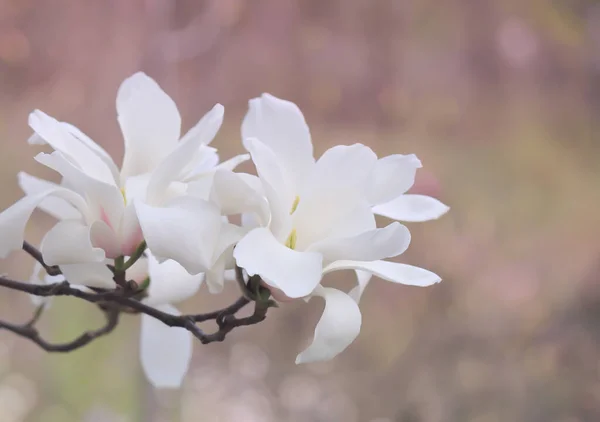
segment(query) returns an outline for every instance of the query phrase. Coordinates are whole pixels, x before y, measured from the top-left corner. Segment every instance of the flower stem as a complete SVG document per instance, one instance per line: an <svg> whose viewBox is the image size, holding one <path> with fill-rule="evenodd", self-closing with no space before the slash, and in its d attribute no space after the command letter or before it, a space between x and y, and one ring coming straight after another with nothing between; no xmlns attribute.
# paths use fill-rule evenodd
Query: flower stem
<svg viewBox="0 0 600 422"><path fill-rule="evenodd" d="M114 259L114 263L115 269L116 271L123 272L124 270L124 256L119 256Z"/></svg>
<svg viewBox="0 0 600 422"><path fill-rule="evenodd" d="M135 251L133 255L124 263L122 267L123 271L125 271L135 264L136 261L143 255L145 251L147 246L145 241L142 241Z"/></svg>

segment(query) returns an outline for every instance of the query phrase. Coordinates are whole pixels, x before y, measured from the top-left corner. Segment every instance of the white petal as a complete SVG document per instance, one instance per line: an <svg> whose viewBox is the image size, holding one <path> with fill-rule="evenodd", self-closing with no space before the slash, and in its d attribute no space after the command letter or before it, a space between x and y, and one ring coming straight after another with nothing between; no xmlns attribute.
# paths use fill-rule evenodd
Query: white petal
<svg viewBox="0 0 600 422"><path fill-rule="evenodd" d="M137 200L144 202L146 202L147 193L148 185L150 181L151 173L146 173L140 175L128 177L125 182L125 189L123 193L124 195L126 204L132 203Z"/></svg>
<svg viewBox="0 0 600 422"><path fill-rule="evenodd" d="M139 72L128 78L122 83L118 91L116 103L118 117L125 143L125 150L121 175L123 182L128 177L152 171L176 146L180 136L181 118L175 103L160 87L155 81L143 73Z"/></svg>
<svg viewBox="0 0 600 422"><path fill-rule="evenodd" d="M114 184L115 182L111 169L107 165L98 155L76 137L62 124L53 118L38 110L36 110L29 115L29 125L34 130L56 150L68 158L70 162L86 173L90 177L103 182Z"/></svg>
<svg viewBox="0 0 600 422"><path fill-rule="evenodd" d="M360 270L355 270L357 278L357 286L352 289L348 294L348 295L354 299L357 304L359 303L362 296L372 277L371 273Z"/></svg>
<svg viewBox="0 0 600 422"><path fill-rule="evenodd" d="M279 162L277 157L269 147L256 139L246 139L246 147L250 153L261 181L264 192L268 201L271 213L270 220L270 228L277 238L287 235L290 229L290 212L295 200L296 193L292 189L292 185L282 167L283 162Z"/></svg>
<svg viewBox="0 0 600 422"><path fill-rule="evenodd" d="M215 262L211 268L205 273L206 282L210 293L214 294L219 293L223 290L225 278L226 268L232 269L236 266L233 257L233 250L236 243L245 234L247 230L238 226L231 224L223 224L215 252Z"/></svg>
<svg viewBox="0 0 600 422"><path fill-rule="evenodd" d="M4 258L11 252L22 248L24 237L25 227L35 208L49 196L56 196L65 199L74 205L84 213L87 212L85 202L82 197L70 190L60 187L47 190L34 195L26 196L5 210L0 215L0 234L0 258Z"/></svg>
<svg viewBox="0 0 600 422"><path fill-rule="evenodd" d="M209 145L216 135L222 123L224 112L224 107L220 104L216 104L203 118L182 137L180 143L183 143L195 139L199 140L197 145Z"/></svg>
<svg viewBox="0 0 600 422"><path fill-rule="evenodd" d="M138 284L144 282L147 277L149 277L149 260L146 256L142 256L131 266L126 270L126 280L132 280L138 283ZM147 250L145 254L150 254ZM146 297L143 301L147 301Z"/></svg>
<svg viewBox="0 0 600 422"><path fill-rule="evenodd" d="M181 140L177 146L154 171L151 177L148 187L148 203L155 205L159 205L164 199L167 188L172 182L181 180L187 167L198 157L202 155L201 147L214 138L222 123L224 110L223 105L217 104L212 110L208 112L192 130Z"/></svg>
<svg viewBox="0 0 600 422"><path fill-rule="evenodd" d="M241 214L241 226L248 230L262 226L261 222L256 214L252 213L245 213Z"/></svg>
<svg viewBox="0 0 600 422"><path fill-rule="evenodd" d="M324 297L325 301L325 308L321 317L316 327L313 342L309 347L297 356L296 360L296 364L330 360L348 347L355 339L358 335L360 331L362 319L358 305L352 298L343 292L336 289L319 287L313 295Z"/></svg>
<svg viewBox="0 0 600 422"><path fill-rule="evenodd" d="M222 292L224 287L225 275L225 257L220 257L215 263L212 268L205 273L206 283L208 289L211 294L218 294Z"/></svg>
<svg viewBox="0 0 600 422"><path fill-rule="evenodd" d="M127 256L132 255L140 244L144 239L134 203L131 203L126 206L121 219L118 231L119 242L122 254Z"/></svg>
<svg viewBox="0 0 600 422"><path fill-rule="evenodd" d="M387 202L403 194L411 188L414 183L417 169L423 167L420 161L414 154L406 155L395 154L378 160L373 170L367 193L370 203L375 205Z"/></svg>
<svg viewBox="0 0 600 422"><path fill-rule="evenodd" d="M437 219L446 213L450 208L438 200L429 196L412 194L405 194L389 202L373 207L373 212L380 215L397 220L411 222L422 222Z"/></svg>
<svg viewBox="0 0 600 422"><path fill-rule="evenodd" d="M178 263L172 260L168 260L160 263L151 255L148 258L148 268L150 279L150 285L148 288L148 297L144 299L145 303L152 306L160 304L176 303L186 299L194 295L198 290L204 278L204 274L191 275Z"/></svg>
<svg viewBox="0 0 600 422"><path fill-rule="evenodd" d="M331 262L341 260L372 261L393 257L402 254L409 246L411 237L409 230L398 222L395 222L384 228L371 230L352 237L340 238L328 238L311 245L307 250L321 253L325 262Z"/></svg>
<svg viewBox="0 0 600 422"><path fill-rule="evenodd" d="M356 207L337 219L331 227L331 229L328 234L329 237L351 237L376 228L377 227L375 217L372 210L372 206L366 201L361 201Z"/></svg>
<svg viewBox="0 0 600 422"><path fill-rule="evenodd" d="M43 200L38 206L39 209L58 219L75 219L81 217L81 213L68 202L61 198L50 196ZM26 195L32 195L52 189L60 188L60 186L54 183L35 177L24 172L18 172L18 181L19 185Z"/></svg>
<svg viewBox="0 0 600 422"><path fill-rule="evenodd" d="M111 172L113 176L115 182L118 182L120 172L117 166L110 155L99 145L96 143L88 136L76 127L68 123L63 122L61 123L66 129L70 133L78 139L87 147L93 152L104 162Z"/></svg>
<svg viewBox="0 0 600 422"><path fill-rule="evenodd" d="M310 133L304 117L299 109L294 103L277 98L269 94L263 94L262 96L249 101L249 109L242 124L242 139L255 138L267 145L274 153L284 169L288 172L292 183L298 186L311 170L314 164L313 149Z"/></svg>
<svg viewBox="0 0 600 422"><path fill-rule="evenodd" d="M424 287L440 282L441 278L436 274L424 269L410 265L386 261L373 261L369 262L357 261L351 261L337 261L330 264L324 268L324 274L334 271L348 269L361 270L372 274L380 278L393 282L408 285Z"/></svg>
<svg viewBox="0 0 600 422"><path fill-rule="evenodd" d="M120 189L116 185L109 183L105 183L90 176L67 160L60 152L55 152L51 154L39 153L35 158L35 160L61 174L72 188L86 198L89 210L88 221L97 220L101 220L105 221L117 230L124 207L124 201Z"/></svg>
<svg viewBox="0 0 600 422"><path fill-rule="evenodd" d="M124 254L123 253L120 240L114 229L109 226L106 222L99 220L95 220L90 227L90 235L91 241L94 246L103 249L107 257L105 258L114 259Z"/></svg>
<svg viewBox="0 0 600 422"><path fill-rule="evenodd" d="M49 265L56 265L75 264L95 262L99 262L103 263L105 258L105 253L102 249L94 247L90 239L90 228L77 220L65 220L56 224L45 236L41 243L40 248L45 261Z"/></svg>
<svg viewBox="0 0 600 422"><path fill-rule="evenodd" d="M246 161L250 160L250 155L248 154L240 154L218 164L217 168L219 169L230 170L234 170L237 166Z"/></svg>
<svg viewBox="0 0 600 422"><path fill-rule="evenodd" d="M152 385L157 388L176 388L180 387L188 370L192 355L193 341L191 333L183 328L167 326L157 319L144 314L141 319L141 342L140 347L141 363L146 376ZM163 305L155 307L164 312L176 315L181 315L172 305Z"/></svg>
<svg viewBox="0 0 600 422"><path fill-rule="evenodd" d="M186 169L185 168L183 182L189 182L201 178L215 170L219 162L219 154L215 148L203 145L198 151L200 153Z"/></svg>
<svg viewBox="0 0 600 422"><path fill-rule="evenodd" d="M372 168L377 160L376 155L369 148L359 144L349 146L339 146L329 149L317 162L315 171L300 194L298 206L293 216L294 226L299 234L298 241L298 249L304 249L314 242L324 239L331 231L335 224L366 200L366 188Z"/></svg>
<svg viewBox="0 0 600 422"><path fill-rule="evenodd" d="M320 157L315 166L315 170L310 179L310 183L305 186L311 191L315 189L324 189L331 190L337 188L344 189L357 195L364 195L372 173L377 161L377 156L370 148L364 145L358 143L351 145L338 145L329 149ZM304 196L304 191L300 194Z"/></svg>
<svg viewBox="0 0 600 422"><path fill-rule="evenodd" d="M320 282L322 269L322 258L319 253L311 252L299 252L288 248L277 241L269 230L265 228L258 228L253 230L240 240L234 250L234 257L240 267L244 268L250 276L258 274L270 285L279 289L290 298L297 298L309 295Z"/></svg>
<svg viewBox="0 0 600 422"><path fill-rule="evenodd" d="M106 288L110 289L115 287L112 273L104 263L86 263L84 264L77 264L61 265L60 269L67 281L72 284L101 288Z"/></svg>
<svg viewBox="0 0 600 422"><path fill-rule="evenodd" d="M266 200L256 188L256 186L252 186L247 182L252 179L243 176L251 176L226 170L216 170L214 177L210 197L211 201L218 205L223 215L229 215L240 214L246 212L253 212L262 218L263 225L267 225L269 212Z"/></svg>
<svg viewBox="0 0 600 422"><path fill-rule="evenodd" d="M136 207L139 220L145 238L149 248L155 256L172 259L178 262L191 274L197 274L210 268L213 263L213 256L217 243L222 222L220 213L215 205L203 200L189 197L182 197L174 201L169 206L159 208L149 206L140 202L136 202Z"/></svg>

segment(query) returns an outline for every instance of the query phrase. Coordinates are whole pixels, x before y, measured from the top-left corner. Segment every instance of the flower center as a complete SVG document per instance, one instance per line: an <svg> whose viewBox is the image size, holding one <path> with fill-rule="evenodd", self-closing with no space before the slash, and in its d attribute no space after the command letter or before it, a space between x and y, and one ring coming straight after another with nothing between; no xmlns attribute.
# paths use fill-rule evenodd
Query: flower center
<svg viewBox="0 0 600 422"><path fill-rule="evenodd" d="M298 196L296 196L293 203L290 211L290 215L292 215L296 210L300 201L300 197Z"/></svg>
<svg viewBox="0 0 600 422"><path fill-rule="evenodd" d="M290 233L287 239L286 238L285 246L293 250L295 249L297 240L297 233L296 229L293 229Z"/></svg>
<svg viewBox="0 0 600 422"><path fill-rule="evenodd" d="M124 203L127 204L127 200L126 196L125 189L123 186L121 189L120 187L120 191L122 195Z"/></svg>
<svg viewBox="0 0 600 422"><path fill-rule="evenodd" d="M297 233L295 227L290 233L287 239L286 238L285 246L293 250L296 246L297 238ZM300 197L296 196L293 203L290 211L290 215L292 215L296 210L300 201Z"/></svg>

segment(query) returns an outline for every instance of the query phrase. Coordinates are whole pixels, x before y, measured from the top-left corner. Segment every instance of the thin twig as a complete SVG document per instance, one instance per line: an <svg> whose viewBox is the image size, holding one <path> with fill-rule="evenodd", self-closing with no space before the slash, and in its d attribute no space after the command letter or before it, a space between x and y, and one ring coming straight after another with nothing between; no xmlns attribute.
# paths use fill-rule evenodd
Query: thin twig
<svg viewBox="0 0 600 422"><path fill-rule="evenodd" d="M42 338L37 328L30 324L18 325L0 321L0 329L5 329L10 331L32 341L45 350L49 352L69 352L85 346L94 340L111 332L115 329L118 324L119 318L119 311L115 309L105 311L106 322L103 326L95 330L85 332L70 342L62 343L51 343Z"/></svg>
<svg viewBox="0 0 600 422"><path fill-rule="evenodd" d="M194 315L189 316L196 322L202 322L210 320L215 320L221 315L232 315L236 313L251 302L243 296L236 300L233 304L223 309L207 313Z"/></svg>
<svg viewBox="0 0 600 422"><path fill-rule="evenodd" d="M31 256L39 263L40 263L45 270L48 275L53 276L60 275L61 272L58 266L50 266L46 264L40 251L28 242L24 240L23 244L22 249Z"/></svg>

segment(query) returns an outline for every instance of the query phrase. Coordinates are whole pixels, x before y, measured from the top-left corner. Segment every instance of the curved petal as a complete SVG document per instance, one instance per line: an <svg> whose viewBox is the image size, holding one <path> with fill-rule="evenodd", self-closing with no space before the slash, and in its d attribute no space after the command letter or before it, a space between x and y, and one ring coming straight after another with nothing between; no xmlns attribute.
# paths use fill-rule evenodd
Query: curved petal
<svg viewBox="0 0 600 422"><path fill-rule="evenodd" d="M355 270L357 278L357 286L352 289L348 294L348 295L353 298L358 305L362 296L372 277L372 274L368 272L360 270Z"/></svg>
<svg viewBox="0 0 600 422"><path fill-rule="evenodd" d="M126 206L121 219L118 232L119 243L122 255L128 256L133 254L139 245L144 239L134 203L131 203Z"/></svg>
<svg viewBox="0 0 600 422"><path fill-rule="evenodd" d="M167 326L157 319L144 314L141 319L141 328L140 351L142 367L146 376L152 385L157 388L176 388L180 387L188 370L192 355L193 341L191 333L183 328ZM164 305L155 307L161 311L176 315L180 315L177 309L170 305Z"/></svg>
<svg viewBox="0 0 600 422"><path fill-rule="evenodd" d="M204 277L204 274L191 275L178 263L172 260L166 260L160 264L152 255L148 255L148 270L150 278L150 284L147 290L148 295L144 300L145 303L152 306L161 304L176 303L186 299L194 295L199 289Z"/></svg>
<svg viewBox="0 0 600 422"><path fill-rule="evenodd" d="M118 91L116 103L118 118L125 142L125 150L121 175L122 182L129 177L152 171L176 146L180 136L181 118L175 103L160 87L155 81L143 73L139 72L124 80Z"/></svg>
<svg viewBox="0 0 600 422"><path fill-rule="evenodd" d="M182 178L187 167L194 162L196 158L202 155L202 147L212 140L221 126L223 119L224 109L221 104L216 104L200 121L179 143L175 149L163 160L153 172L148 187L148 201L150 204L157 205L164 201L165 193L171 182L178 181Z"/></svg>
<svg viewBox="0 0 600 422"><path fill-rule="evenodd" d="M123 254L120 241L114 229L109 226L106 222L99 220L95 220L90 227L90 238L93 245L103 250L106 254L106 258L115 259Z"/></svg>
<svg viewBox="0 0 600 422"><path fill-rule="evenodd" d="M33 130L58 152L62 154L88 176L104 183L114 184L115 182L111 169L107 165L99 156L70 132L63 124L39 110L36 110L29 115L29 125Z"/></svg>
<svg viewBox="0 0 600 422"><path fill-rule="evenodd" d="M142 256L131 266L126 270L126 280L132 280L139 284L143 283L148 276L149 278L149 258ZM150 254L146 250L145 255ZM143 300L146 301L147 297Z"/></svg>
<svg viewBox="0 0 600 422"><path fill-rule="evenodd" d="M337 219L331 227L331 229L328 234L329 237L349 237L357 235L367 231L373 230L377 227L375 217L372 210L372 206L366 201L361 201L356 207Z"/></svg>
<svg viewBox="0 0 600 422"><path fill-rule="evenodd" d="M270 228L277 238L287 235L290 229L290 212L295 201L296 192L292 191L292 186L281 166L274 152L266 145L255 139L246 139L246 147L250 153L263 187L270 209Z"/></svg>
<svg viewBox="0 0 600 422"><path fill-rule="evenodd" d="M385 280L393 282L407 285L424 287L440 282L441 278L436 274L422 268L400 263L385 261L374 261L368 262L344 260L333 262L324 268L324 274L334 271L348 269L361 270L372 274Z"/></svg>
<svg viewBox="0 0 600 422"><path fill-rule="evenodd" d="M71 203L84 214L87 212L87 207L83 198L74 192L68 189L60 187L56 187L33 195L26 196L5 210L0 215L0 247L0 258L5 258L11 252L15 250L21 249L24 239L24 233L26 225L35 209L48 197L53 196L65 199Z"/></svg>
<svg viewBox="0 0 600 422"><path fill-rule="evenodd" d="M105 252L101 249L93 246L90 237L90 228L82 223L78 220L65 220L58 223L46 234L41 243L40 248L45 262L49 265L55 265L76 264L96 262L104 262L105 256Z"/></svg>
<svg viewBox="0 0 600 422"><path fill-rule="evenodd" d="M377 161L377 156L370 148L364 145L359 143L351 145L338 145L329 149L320 157L310 178L309 183L304 186L308 192L300 192L301 196L314 191L339 189L343 189L355 195L364 196L372 173Z"/></svg>
<svg viewBox="0 0 600 422"><path fill-rule="evenodd" d="M294 226L302 236L299 240L300 250L317 241L324 239L331 231L335 224L346 216L350 210L354 209L366 200L365 191L370 174L377 158L371 149L360 144L349 146L339 146L331 148L320 158L315 167L315 171L300 194L297 208L293 215Z"/></svg>
<svg viewBox="0 0 600 422"><path fill-rule="evenodd" d="M178 262L191 274L197 274L205 271L213 265L213 255L217 244L222 222L220 213L215 205L200 199L188 197L182 197L172 202L169 206L159 208L136 202L137 213L144 236L149 248L155 256L172 259Z"/></svg>
<svg viewBox="0 0 600 422"><path fill-rule="evenodd" d="M217 169L230 170L234 170L237 166L246 161L250 160L250 155L248 154L241 154L233 157L217 165Z"/></svg>
<svg viewBox="0 0 600 422"><path fill-rule="evenodd" d="M224 287L225 277L225 257L221 256L215 263L212 268L205 273L206 283L208 289L211 294L217 294L222 292Z"/></svg>
<svg viewBox="0 0 600 422"><path fill-rule="evenodd" d="M263 225L267 225L269 214L268 205L265 199L257 189L257 186L252 186L248 182L253 179L244 176L251 176L226 170L216 170L214 177L210 197L211 201L218 205L223 215L227 215L240 214L246 212L254 212L260 217Z"/></svg>
<svg viewBox="0 0 600 422"><path fill-rule="evenodd" d="M56 171L63 176L65 182L83 196L85 196L89 208L88 222L99 219L104 220L113 227L117 229L124 206L124 200L121 192L117 185L102 182L90 176L67 160L60 152L53 152L52 154L40 153L35 157L35 160L48 167Z"/></svg>
<svg viewBox="0 0 600 422"><path fill-rule="evenodd" d="M373 261L386 258L394 257L401 254L408 248L411 238L409 230L398 222L394 222L386 227L365 232L352 237L340 238L327 238L310 246L307 250L321 253L325 262L330 262L342 260Z"/></svg>
<svg viewBox="0 0 600 422"><path fill-rule="evenodd" d="M313 155L313 146L311 140L310 132L303 115L299 108L292 102L280 99L269 94L265 94L249 101L249 109L243 121L241 131L244 144L248 138L255 138L267 145L273 152L296 186L299 186L302 181L311 171L315 161Z"/></svg>
<svg viewBox="0 0 600 422"><path fill-rule="evenodd" d="M78 285L101 288L106 288L110 289L115 287L115 284L113 280L113 274L104 263L84 263L80 264L61 265L60 269L66 280L73 285Z"/></svg>
<svg viewBox="0 0 600 422"><path fill-rule="evenodd" d="M291 298L297 298L309 295L321 281L322 265L322 256L315 252L299 252L288 248L277 241L269 230L265 228L258 228L253 230L240 240L234 250L234 257L237 261L237 265L245 269L250 276L259 274L266 283L281 290L286 295Z"/></svg>
<svg viewBox="0 0 600 422"><path fill-rule="evenodd" d="M357 303L349 296L338 289L318 287L312 296L322 296L325 300L325 308L321 317L316 327L313 342L309 347L297 356L296 360L296 364L330 360L348 347L355 339L358 335L360 331L362 320L361 314Z"/></svg>
<svg viewBox="0 0 600 422"><path fill-rule="evenodd" d="M405 194L389 202L373 207L373 213L397 220L411 222L422 222L437 219L446 213L450 208L438 200L429 196L412 194Z"/></svg>
<svg viewBox="0 0 600 422"><path fill-rule="evenodd" d="M87 147L92 151L104 162L111 172L111 173L116 184L119 180L119 175L120 171L112 158L102 147L95 142L88 136L75 126L68 123L63 122L61 123L67 130L67 131L83 143Z"/></svg>
<svg viewBox="0 0 600 422"><path fill-rule="evenodd" d="M50 196L43 200L38 206L39 209L60 220L69 219L76 219L82 217L81 213L76 209L67 201L59 197L54 197ZM19 185L26 195L33 195L52 189L60 188L60 186L54 183L35 177L24 172L18 172L18 181Z"/></svg>
<svg viewBox="0 0 600 422"><path fill-rule="evenodd" d="M210 147L203 144L199 150L199 156L194 159L182 174L184 174L182 180L185 182L190 182L201 178L214 171L219 162L219 155L216 148Z"/></svg>
<svg viewBox="0 0 600 422"><path fill-rule="evenodd" d="M181 139L180 143L185 143L189 141L194 143L198 142L197 145L209 145L216 135L223 121L224 109L222 105L217 103L206 115L202 117L200 121L185 134Z"/></svg>
<svg viewBox="0 0 600 422"><path fill-rule="evenodd" d="M415 154L405 155L396 154L388 156L378 160L371 175L371 179L367 191L367 195L370 203L374 205L387 202L403 194L411 188L414 183L417 169L423 167L420 161Z"/></svg>

